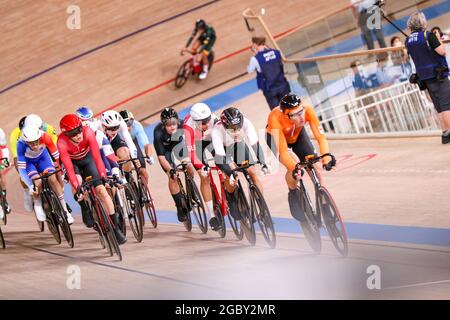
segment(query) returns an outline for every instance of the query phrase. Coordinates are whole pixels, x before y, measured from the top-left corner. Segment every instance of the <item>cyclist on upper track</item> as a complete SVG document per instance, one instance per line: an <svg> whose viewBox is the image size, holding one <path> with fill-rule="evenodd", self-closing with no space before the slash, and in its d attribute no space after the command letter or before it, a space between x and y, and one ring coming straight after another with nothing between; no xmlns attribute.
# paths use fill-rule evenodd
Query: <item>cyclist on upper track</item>
<svg viewBox="0 0 450 320"><path fill-rule="evenodd" d="M207 77L209 68L209 64L208 57L211 52L213 47L216 40L216 34L214 28L206 24L206 22L202 19L198 19L195 24L195 27L191 36L185 46L186 47L181 50L181 54L187 51L193 54L202 53L198 60L198 63L203 62L203 72L199 75L199 79L203 80ZM191 50L187 49L195 38L196 38L193 45Z"/></svg>

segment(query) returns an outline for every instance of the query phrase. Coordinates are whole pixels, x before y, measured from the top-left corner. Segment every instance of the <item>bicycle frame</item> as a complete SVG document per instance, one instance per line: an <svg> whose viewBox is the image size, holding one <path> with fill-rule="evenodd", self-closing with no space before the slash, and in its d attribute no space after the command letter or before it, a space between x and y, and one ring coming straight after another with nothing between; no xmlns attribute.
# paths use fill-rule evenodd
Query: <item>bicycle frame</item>
<svg viewBox="0 0 450 320"><path fill-rule="evenodd" d="M223 173L217 166L215 167L210 167L209 177L210 179L210 185L213 191L216 198L219 201L222 213L223 218L224 217L228 215L228 204L226 198L224 184L225 179L224 178ZM218 189L216 183L215 184L212 174L212 170L217 171L217 172L221 186L221 194L219 195Z"/></svg>

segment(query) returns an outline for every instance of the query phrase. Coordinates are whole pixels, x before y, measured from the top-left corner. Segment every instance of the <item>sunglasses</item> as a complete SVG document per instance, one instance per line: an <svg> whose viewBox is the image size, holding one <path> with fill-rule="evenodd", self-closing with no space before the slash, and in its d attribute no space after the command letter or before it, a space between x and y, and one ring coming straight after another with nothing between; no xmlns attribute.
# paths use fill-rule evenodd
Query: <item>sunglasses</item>
<svg viewBox="0 0 450 320"><path fill-rule="evenodd" d="M25 142L30 146L34 146L39 145L40 139L37 140L28 142Z"/></svg>
<svg viewBox="0 0 450 320"><path fill-rule="evenodd" d="M71 138L74 137L82 132L82 126L78 127L72 130L68 131L64 133L65 135Z"/></svg>
<svg viewBox="0 0 450 320"><path fill-rule="evenodd" d="M120 125L112 127L107 127L106 130L109 131L115 131L119 130L120 126Z"/></svg>
<svg viewBox="0 0 450 320"><path fill-rule="evenodd" d="M162 122L163 125L166 126L174 125L178 123L178 119L176 118L169 118L171 119L167 119L163 121Z"/></svg>
<svg viewBox="0 0 450 320"><path fill-rule="evenodd" d="M302 109L294 113L290 113L289 112L288 117L291 119L302 116L304 112L304 108L300 108Z"/></svg>

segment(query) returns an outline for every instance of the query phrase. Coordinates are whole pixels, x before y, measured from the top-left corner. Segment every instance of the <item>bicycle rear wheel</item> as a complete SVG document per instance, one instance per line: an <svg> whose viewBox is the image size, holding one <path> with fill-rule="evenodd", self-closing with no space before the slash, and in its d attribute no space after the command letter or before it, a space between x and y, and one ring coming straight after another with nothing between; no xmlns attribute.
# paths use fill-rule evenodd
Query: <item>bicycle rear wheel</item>
<svg viewBox="0 0 450 320"><path fill-rule="evenodd" d="M154 201L151 195L149 188L144 184L141 185L143 193L144 207L147 214L154 228L158 227L157 226L157 221L156 210L154 206Z"/></svg>
<svg viewBox="0 0 450 320"><path fill-rule="evenodd" d="M187 182L186 188L188 197L190 199L191 209L193 213L198 225L200 229L203 233L207 233L208 227L208 223L205 211L203 200L201 195L194 180L188 177Z"/></svg>
<svg viewBox="0 0 450 320"><path fill-rule="evenodd" d="M259 225L264 238L271 248L275 248L276 244L276 235L274 226L272 218L269 210L265 200L261 192L257 186L254 186L251 190L251 200L253 203L254 213Z"/></svg>
<svg viewBox="0 0 450 320"><path fill-rule="evenodd" d="M240 220L243 231L244 234L251 246L254 246L256 242L256 235L254 223L253 218L253 207L250 207L244 192L241 185L239 180L237 190L234 192L237 192L237 203L239 212L241 216L241 220Z"/></svg>
<svg viewBox="0 0 450 320"><path fill-rule="evenodd" d="M1 249L5 249L6 247L5 242L1 228L0 229L0 246L3 248Z"/></svg>
<svg viewBox="0 0 450 320"><path fill-rule="evenodd" d="M131 229L135 238L138 242L142 242L143 238L143 223L144 221L142 209L139 204L139 200L134 189L136 188L131 188L129 184L125 184L123 188L123 192L125 197L125 201L124 205L126 214L127 214Z"/></svg>
<svg viewBox="0 0 450 320"><path fill-rule="evenodd" d="M325 187L321 187L318 197L319 203L320 208L324 223L329 235L332 242L336 249L342 256L346 257L348 254L348 241L346 232L345 227L338 209L330 193Z"/></svg>
<svg viewBox="0 0 450 320"><path fill-rule="evenodd" d="M58 221L58 224L61 229L63 233L64 237L71 248L75 247L74 246L73 233L72 235L70 224L69 226L65 212L65 211L62 206L61 203L56 195L52 192L51 200L52 202L52 206L54 210L53 213L55 220Z"/></svg>
<svg viewBox="0 0 450 320"><path fill-rule="evenodd" d="M300 202L301 200L301 206L304 210L306 220L300 222L301 227L308 243L315 253L320 253L322 248L321 241L320 230L320 226L317 219L320 219L320 214L315 213L310 199L305 187L302 183L300 188L301 194ZM319 209L316 208L316 210L321 210Z"/></svg>
<svg viewBox="0 0 450 320"><path fill-rule="evenodd" d="M188 79L188 78L192 72L192 68L190 65L190 60L187 60L181 65L177 73L175 81L175 86L176 88L180 88L184 86Z"/></svg>
<svg viewBox="0 0 450 320"><path fill-rule="evenodd" d="M222 209L214 191L213 189L212 191L212 199L213 203L214 213L215 216L218 221L220 228L218 231L219 234L221 238L224 238L226 234L226 227L224 218L223 214Z"/></svg>

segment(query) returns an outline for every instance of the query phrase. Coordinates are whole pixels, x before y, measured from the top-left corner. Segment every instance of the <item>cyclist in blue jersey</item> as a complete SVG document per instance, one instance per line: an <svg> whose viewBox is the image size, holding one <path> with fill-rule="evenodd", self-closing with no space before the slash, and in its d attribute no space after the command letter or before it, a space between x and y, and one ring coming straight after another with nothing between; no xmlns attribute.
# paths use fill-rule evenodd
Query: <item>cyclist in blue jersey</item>
<svg viewBox="0 0 450 320"><path fill-rule="evenodd" d="M148 184L148 175L146 169L146 161L149 165L153 165L155 161L152 155L152 151L150 142L147 135L141 123L137 120L136 120L131 112L127 110L120 111L121 116L127 125L128 129L135 144L137 148L138 157L142 159L140 159L141 166L140 171L145 183ZM144 155L148 157L144 162L143 157Z"/></svg>

